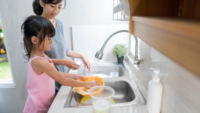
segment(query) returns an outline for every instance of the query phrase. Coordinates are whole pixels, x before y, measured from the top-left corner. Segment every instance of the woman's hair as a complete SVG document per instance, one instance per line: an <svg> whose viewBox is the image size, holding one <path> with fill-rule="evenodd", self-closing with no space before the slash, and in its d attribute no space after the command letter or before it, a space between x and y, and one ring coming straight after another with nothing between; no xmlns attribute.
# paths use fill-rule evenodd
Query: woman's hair
<svg viewBox="0 0 200 113"><path fill-rule="evenodd" d="M39 44L38 46L42 43L43 39L44 41L46 36L53 37L55 34L55 29L51 22L45 18L41 16L29 16L24 22L21 27L21 28L23 35L23 43L24 41L23 45L26 53L25 55L28 59L30 58L33 46L31 39L34 36L38 38L39 40Z"/></svg>
<svg viewBox="0 0 200 113"><path fill-rule="evenodd" d="M32 4L34 12L36 15L41 15L43 11L43 9L40 4L39 1L40 0L33 0L33 4ZM43 0L41 1L45 4L57 4L61 2L62 1L64 0ZM66 4L66 3L65 1L64 8Z"/></svg>

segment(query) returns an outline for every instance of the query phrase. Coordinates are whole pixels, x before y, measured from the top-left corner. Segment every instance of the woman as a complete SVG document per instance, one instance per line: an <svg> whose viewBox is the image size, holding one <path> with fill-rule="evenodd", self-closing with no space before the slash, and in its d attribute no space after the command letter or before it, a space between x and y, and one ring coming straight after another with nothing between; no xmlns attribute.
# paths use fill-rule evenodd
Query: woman
<svg viewBox="0 0 200 113"><path fill-rule="evenodd" d="M71 60L67 60L66 57L67 56L74 58L78 58L81 59L85 66L90 70L91 66L89 61L82 55L73 51L68 49L66 46L66 44L64 36L63 25L61 21L55 18L60 12L63 4L63 0L34 0L33 3L33 9L36 15L39 15L46 18L47 19L52 23L55 28L56 32L55 36L51 39L53 39L53 43L52 47L49 52L48 50L46 53L52 60L52 61L59 71L66 72L70 71L69 70L67 67L74 69L77 69L79 66ZM58 82L55 83L56 87L56 93L58 92L61 86Z"/></svg>

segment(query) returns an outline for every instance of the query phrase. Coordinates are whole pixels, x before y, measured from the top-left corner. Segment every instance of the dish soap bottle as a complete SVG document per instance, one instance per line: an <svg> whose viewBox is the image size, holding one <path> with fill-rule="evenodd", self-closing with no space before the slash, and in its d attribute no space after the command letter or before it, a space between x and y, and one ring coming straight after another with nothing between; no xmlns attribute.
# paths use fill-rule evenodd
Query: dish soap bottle
<svg viewBox="0 0 200 113"><path fill-rule="evenodd" d="M161 101L162 95L162 91L163 87L161 81L160 83L160 78L158 77L158 73L159 73L161 72L157 69L151 68L153 71L155 75L153 76L151 81L149 81L148 86L147 101L147 109L148 113L160 113Z"/></svg>

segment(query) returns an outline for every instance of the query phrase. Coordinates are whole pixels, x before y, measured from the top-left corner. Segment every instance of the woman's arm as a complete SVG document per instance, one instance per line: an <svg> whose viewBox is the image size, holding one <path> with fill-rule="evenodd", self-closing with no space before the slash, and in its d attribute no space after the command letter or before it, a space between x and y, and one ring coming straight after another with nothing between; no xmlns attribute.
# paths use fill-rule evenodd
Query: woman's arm
<svg viewBox="0 0 200 113"><path fill-rule="evenodd" d="M76 80L80 79L84 80L84 76L82 75L71 74L63 72L59 72L60 74L67 78L75 79Z"/></svg>
<svg viewBox="0 0 200 113"><path fill-rule="evenodd" d="M91 69L91 65L88 59L87 59L82 55L78 53L71 50L70 49L67 53L67 56L74 58L78 58L81 59L85 66L90 70Z"/></svg>
<svg viewBox="0 0 200 113"><path fill-rule="evenodd" d="M83 82L68 78L65 77L61 74L47 61L43 59L37 58L39 59L34 59L32 62L32 66L35 71L34 67L35 68L36 66L38 71L38 68L40 72L44 72L53 79L61 84L65 86L78 87L83 87L90 88L96 85L98 85L98 83L92 82Z"/></svg>
<svg viewBox="0 0 200 113"><path fill-rule="evenodd" d="M71 69L78 69L79 67L80 66L73 61L74 60L66 59L51 59L55 66L56 65L64 65Z"/></svg>
<svg viewBox="0 0 200 113"><path fill-rule="evenodd" d="M84 56L80 54L71 50L70 49L67 53L67 56L74 58L82 59L83 57Z"/></svg>

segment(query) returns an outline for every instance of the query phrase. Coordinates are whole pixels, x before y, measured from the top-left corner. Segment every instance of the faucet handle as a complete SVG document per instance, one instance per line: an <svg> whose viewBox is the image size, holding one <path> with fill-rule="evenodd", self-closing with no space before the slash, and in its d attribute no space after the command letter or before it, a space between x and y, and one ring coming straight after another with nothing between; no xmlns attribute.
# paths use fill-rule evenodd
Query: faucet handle
<svg viewBox="0 0 200 113"><path fill-rule="evenodd" d="M143 61L143 59L141 59L141 60L137 58L138 59L135 59L133 64L135 65L136 64L139 68L139 66Z"/></svg>

